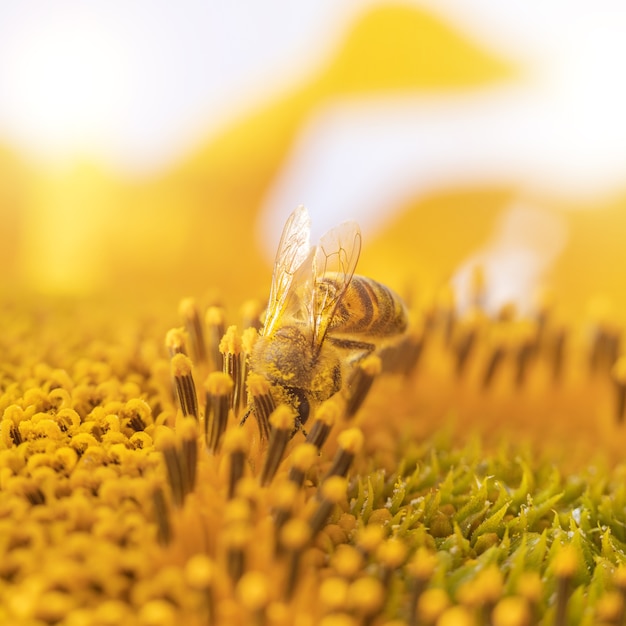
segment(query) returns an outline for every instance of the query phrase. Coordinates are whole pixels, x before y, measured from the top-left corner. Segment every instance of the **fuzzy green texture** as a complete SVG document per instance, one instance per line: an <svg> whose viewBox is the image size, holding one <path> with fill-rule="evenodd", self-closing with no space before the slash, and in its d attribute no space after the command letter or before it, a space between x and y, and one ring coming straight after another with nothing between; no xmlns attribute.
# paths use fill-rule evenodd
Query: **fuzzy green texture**
<svg viewBox="0 0 626 626"><path fill-rule="evenodd" d="M511 454L511 446L503 446L500 452L486 453L477 442L459 448L441 436L430 441L405 447L398 471L390 475L374 468L367 476L356 476L350 488L350 512L364 525L378 509L385 508L391 514L387 525L392 536L400 539L414 550L422 546L437 553L437 563L428 586L444 589L452 602L460 601L463 586L476 581L481 572L495 565L503 577L502 596L521 594L520 578L534 572L541 578L542 588L535 610L548 624L554 623L559 581L564 576L555 571L555 561L564 545L573 548L575 566L568 584L567 624L595 624L599 622L597 601L621 582L613 580L616 570L626 562L626 527L624 523L626 494L622 467L602 477L593 470L565 475L552 463L535 461L526 453ZM402 594L398 588L387 608L389 618L402 613ZM397 587L406 586L411 579L411 567L408 561L395 575ZM489 607L491 600L484 599L483 605Z"/></svg>

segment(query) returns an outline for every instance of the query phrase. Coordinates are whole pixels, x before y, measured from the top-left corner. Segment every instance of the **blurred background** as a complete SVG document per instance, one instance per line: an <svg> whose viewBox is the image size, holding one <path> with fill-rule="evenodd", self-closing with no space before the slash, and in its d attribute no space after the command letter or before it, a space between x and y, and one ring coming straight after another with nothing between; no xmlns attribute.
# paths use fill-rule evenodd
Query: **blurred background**
<svg viewBox="0 0 626 626"><path fill-rule="evenodd" d="M552 292L566 315L576 317L599 302L614 315L626 316L626 90L622 76L626 53L626 7L621 3L504 3L493 0L431 0L395 2L317 0L249 2L137 0L123 3L29 0L18 3L0 0L0 289L2 293L103 294L137 297L158 292L169 298L213 292L232 302L266 295L274 251L285 219L297 204L306 204L312 216L314 237L346 218L361 222L365 242L358 270L419 299L452 279L462 307L474 267L482 266L488 283L488 305L494 310L509 300L528 310L541 292Z"/></svg>

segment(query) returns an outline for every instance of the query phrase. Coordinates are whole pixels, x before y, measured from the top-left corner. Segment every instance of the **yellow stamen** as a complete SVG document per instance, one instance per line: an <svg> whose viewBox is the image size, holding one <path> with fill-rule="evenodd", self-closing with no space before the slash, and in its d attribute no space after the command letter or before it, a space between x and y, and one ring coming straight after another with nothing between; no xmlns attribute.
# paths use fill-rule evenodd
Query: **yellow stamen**
<svg viewBox="0 0 626 626"><path fill-rule="evenodd" d="M563 545L554 558L553 567L557 580L555 620L555 626L564 626L567 622L567 612L570 594L571 594L571 582L579 566L579 559L574 547L570 545Z"/></svg>
<svg viewBox="0 0 626 626"><path fill-rule="evenodd" d="M568 330L564 325L555 331L552 340L551 352L552 370L552 374L554 382L559 382L561 378L564 364L565 353L568 337Z"/></svg>
<svg viewBox="0 0 626 626"><path fill-rule="evenodd" d="M347 482L343 476L334 475L327 478L321 486L318 494L319 500L318 505L309 521L309 525L313 536L317 534L323 526L335 505L342 501L346 496Z"/></svg>
<svg viewBox="0 0 626 626"><path fill-rule="evenodd" d="M245 551L252 537L249 525L241 522L236 524L228 526L224 529L223 536L224 543L227 548L227 570L230 577L233 581L238 581L244 573L246 556Z"/></svg>
<svg viewBox="0 0 626 626"><path fill-rule="evenodd" d="M383 574L382 579L385 585L389 585L393 572L401 567L404 563L406 559L408 551L407 545L401 540L397 538L391 537L377 548L376 553L377 559L383 568Z"/></svg>
<svg viewBox="0 0 626 626"><path fill-rule="evenodd" d="M170 543L172 537L172 533L168 508L165 496L161 487L156 484L152 492L152 500L154 512L154 516L157 524L157 540L162 545L166 545Z"/></svg>
<svg viewBox="0 0 626 626"><path fill-rule="evenodd" d="M173 605L168 601L161 599L151 599L141 606L139 613L139 623L146 626L175 626L177 620L176 615L176 611Z"/></svg>
<svg viewBox="0 0 626 626"><path fill-rule="evenodd" d="M358 454L363 447L364 439L362 431L357 428L350 428L339 434L337 438L338 448L337 452L327 473L327 477L336 475L341 476L346 476L356 454Z"/></svg>
<svg viewBox="0 0 626 626"><path fill-rule="evenodd" d="M358 626L359 623L355 617L345 613L334 613L324 617L319 623L319 626Z"/></svg>
<svg viewBox="0 0 626 626"><path fill-rule="evenodd" d="M199 363L204 363L206 360L206 349L204 337L203 327L196 301L192 298L184 298L179 305L179 314L183 319L186 330L189 338L192 356Z"/></svg>
<svg viewBox="0 0 626 626"><path fill-rule="evenodd" d="M288 552L288 564L285 591L285 598L288 599L292 596L298 576L299 565L302 552L310 541L312 534L310 525L300 519L292 519L284 524L280 533L280 546Z"/></svg>
<svg viewBox="0 0 626 626"><path fill-rule="evenodd" d="M328 611L336 612L345 608L347 603L349 583L341 577L329 577L322 582L320 586L319 596L321 602Z"/></svg>
<svg viewBox="0 0 626 626"><path fill-rule="evenodd" d="M187 354L186 345L186 340L185 331L181 328L173 328L166 333L165 344L170 358L177 354Z"/></svg>
<svg viewBox="0 0 626 626"><path fill-rule="evenodd" d="M457 597L460 603L479 612L486 617L490 615L496 602L500 599L502 595L503 585L502 574L496 566L490 566L478 573L476 578L463 584L459 589L457 593Z"/></svg>
<svg viewBox="0 0 626 626"><path fill-rule="evenodd" d="M337 573L345 578L354 578L363 567L363 554L356 548L346 544L338 546L336 551L331 559L331 563Z"/></svg>
<svg viewBox="0 0 626 626"><path fill-rule="evenodd" d="M517 327L514 331L515 355L516 369L515 382L518 387L523 386L526 380L529 368L532 360L536 353L537 330L535 325L529 324L525 324Z"/></svg>
<svg viewBox="0 0 626 626"><path fill-rule="evenodd" d="M271 481L275 474L281 461L288 442L294 429L296 416L293 410L285 405L279 405L269 418L271 428L269 442L264 464L260 476L260 485L265 486Z"/></svg>
<svg viewBox="0 0 626 626"><path fill-rule="evenodd" d="M614 325L606 321L601 321L598 325L595 332L589 359L590 369L592 373L605 372L610 370L618 357L619 352L620 332Z"/></svg>
<svg viewBox="0 0 626 626"><path fill-rule="evenodd" d="M476 310L466 316L455 332L456 338L453 343L453 347L456 359L456 372L460 377L463 373L476 345L479 332L479 328L482 317Z"/></svg>
<svg viewBox="0 0 626 626"><path fill-rule="evenodd" d="M306 442L314 445L319 451L326 441L335 422L339 420L341 414L337 403L334 399L330 399L321 404L315 413L315 419L313 425L306 438Z"/></svg>
<svg viewBox="0 0 626 626"><path fill-rule="evenodd" d="M418 608L421 596L425 591L429 581L435 570L437 563L437 559L436 554L421 546L416 552L408 565L407 570L411 577L411 595L409 605L409 623L414 624L418 623Z"/></svg>
<svg viewBox="0 0 626 626"><path fill-rule="evenodd" d="M612 369L612 375L615 387L616 396L615 405L616 422L623 424L626 411L626 356L621 356L615 363Z"/></svg>
<svg viewBox="0 0 626 626"><path fill-rule="evenodd" d="M306 474L318 458L319 453L317 448L313 444L305 442L294 448L290 456L291 466L288 477L290 481L299 486L303 485Z"/></svg>
<svg viewBox="0 0 626 626"><path fill-rule="evenodd" d="M371 554L378 549L379 545L383 542L385 535L385 531L381 525L371 523L359 530L357 537L357 545L366 555Z"/></svg>
<svg viewBox="0 0 626 626"><path fill-rule="evenodd" d="M457 606L446 609L437 620L437 626L475 626L475 621L470 611L462 606Z"/></svg>
<svg viewBox="0 0 626 626"><path fill-rule="evenodd" d="M166 427L160 427L155 436L155 446L162 454L165 462L170 488L175 506L179 507L183 504L186 493L184 485L184 480L180 457L178 453L176 435L172 430Z"/></svg>
<svg viewBox="0 0 626 626"><path fill-rule="evenodd" d="M253 327L248 327L242 332L241 339L242 349L247 356L251 355L255 345L259 337L257 328Z"/></svg>
<svg viewBox="0 0 626 626"><path fill-rule="evenodd" d="M243 354L242 357L242 374L241 372L242 385L246 385L250 369L250 360L254 347L259 336L256 327L244 327L241 337L241 345ZM242 393L242 405L243 403L243 391Z"/></svg>
<svg viewBox="0 0 626 626"><path fill-rule="evenodd" d="M226 329L225 314L223 308L216 306L212 306L207 309L205 316L205 320L207 335L207 340L209 363L211 371L223 371L224 366L222 354L220 350L220 343L224 335Z"/></svg>
<svg viewBox="0 0 626 626"><path fill-rule="evenodd" d="M388 346L379 351L382 365L382 371L387 372L403 374L408 377L415 369L419 361L425 345L425 330L423 325L414 325L405 334L402 340L393 345Z"/></svg>
<svg viewBox="0 0 626 626"><path fill-rule="evenodd" d="M622 605L618 619L614 620L616 624L623 624L626 617L626 567L623 565L619 565L616 569L613 575L613 581L617 591L620 595L622 600Z"/></svg>
<svg viewBox="0 0 626 626"><path fill-rule="evenodd" d="M276 407L272 396L270 392L270 383L262 376L257 374L251 373L247 379L248 392L252 400L253 413L258 425L260 437L266 441L269 437L270 427L269 422L269 418Z"/></svg>
<svg viewBox="0 0 626 626"><path fill-rule="evenodd" d="M236 491L237 486L244 474L246 464L246 460L249 450L249 441L244 431L238 428L234 428L226 431L223 441L223 449L225 453L229 455L230 463L230 468L228 486L228 497L232 498Z"/></svg>
<svg viewBox="0 0 626 626"><path fill-rule="evenodd" d="M226 430L234 383L228 374L221 372L212 372L207 378L205 383L206 397L205 420L205 439L208 450L213 454L218 451L223 435Z"/></svg>
<svg viewBox="0 0 626 626"><path fill-rule="evenodd" d="M626 565L621 565L616 568L613 576L613 580L615 585L622 591L626 593Z"/></svg>
<svg viewBox="0 0 626 626"><path fill-rule="evenodd" d="M369 577L363 577L353 582L348 589L348 606L359 615L367 616L371 616L380 612L384 604L385 598L385 589L379 580Z"/></svg>
<svg viewBox="0 0 626 626"><path fill-rule="evenodd" d="M471 297L473 307L477 309L485 309L485 304L487 292L487 282L484 269L481 265L476 265L472 270L470 281Z"/></svg>
<svg viewBox="0 0 626 626"><path fill-rule="evenodd" d="M290 517L297 498L298 488L293 482L289 481L274 486L272 492L272 496L274 519L277 536L284 524Z"/></svg>
<svg viewBox="0 0 626 626"><path fill-rule="evenodd" d="M198 405L196 391L192 373L192 362L185 354L175 354L171 360L171 372L175 385L179 402L183 415L198 418Z"/></svg>
<svg viewBox="0 0 626 626"><path fill-rule="evenodd" d="M418 623L435 624L433 623L441 624L439 620L451 604L449 596L444 589L438 588L431 588L424 591L419 598L417 612L419 619ZM462 626L467 622L461 621L458 626Z"/></svg>
<svg viewBox="0 0 626 626"><path fill-rule="evenodd" d="M520 577L518 581L516 590L518 594L527 600L530 605L535 605L540 601L542 596L543 584L540 575L536 572L524 572Z"/></svg>
<svg viewBox="0 0 626 626"><path fill-rule="evenodd" d="M180 439L180 448L181 470L185 494L191 493L194 489L196 481L197 464L198 456L198 425L194 418L184 418L178 426L178 432Z"/></svg>
<svg viewBox="0 0 626 626"><path fill-rule="evenodd" d="M215 564L210 558L203 554L196 554L189 559L185 566L184 573L185 579L191 588L201 592L204 598L207 616L207 623L213 623L215 612L215 601L213 595L213 585L216 574L216 568Z"/></svg>
<svg viewBox="0 0 626 626"><path fill-rule="evenodd" d="M236 326L229 326L219 345L219 349L223 357L223 371L230 376L234 383L232 395L232 407L235 414L237 415L243 403L244 387L244 356L242 353L242 343L240 335L238 334Z"/></svg>
<svg viewBox="0 0 626 626"><path fill-rule="evenodd" d="M527 601L520 597L511 596L502 599L497 603L493 610L492 617L493 626L529 626L531 622L531 617L529 607Z"/></svg>
<svg viewBox="0 0 626 626"><path fill-rule="evenodd" d="M380 357L373 355L369 355L362 360L355 369L348 383L348 395L345 412L348 418L353 417L364 401L373 383L376 376L380 374L382 366Z"/></svg>
<svg viewBox="0 0 626 626"><path fill-rule="evenodd" d="M596 623L605 624L623 624L624 612L624 597L618 590L606 593L600 597L596 606Z"/></svg>
<svg viewBox="0 0 626 626"><path fill-rule="evenodd" d="M242 576L237 585L236 592L237 597L242 605L249 611L253 613L257 613L265 609L270 600L270 591L271 585L266 574L258 571L249 571Z"/></svg>
<svg viewBox="0 0 626 626"><path fill-rule="evenodd" d="M149 404L143 400L138 398L133 398L127 402L120 412L120 418L123 426L128 426L137 432L142 432L153 422L151 409Z"/></svg>
<svg viewBox="0 0 626 626"><path fill-rule="evenodd" d="M491 384L496 374L504 360L506 353L506 347L497 339L491 349L491 353L489 357L483 374L482 385L484 389L487 389Z"/></svg>

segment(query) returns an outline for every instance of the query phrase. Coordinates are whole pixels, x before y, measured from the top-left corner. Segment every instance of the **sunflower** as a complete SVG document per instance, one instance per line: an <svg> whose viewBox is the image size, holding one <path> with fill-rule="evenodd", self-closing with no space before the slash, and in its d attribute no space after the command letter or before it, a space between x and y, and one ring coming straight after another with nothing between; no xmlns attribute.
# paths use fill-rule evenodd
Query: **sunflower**
<svg viewBox="0 0 626 626"><path fill-rule="evenodd" d="M621 344L625 307L619 263L624 222L621 198L594 202L595 211L569 212L565 203L502 186L449 189L409 201L364 248L359 272L393 286L406 300L411 323L396 344L355 364L339 392L315 406L305 423L249 363L259 331L271 273L255 246L253 225L261 202L306 116L333 97L508 81L516 70L491 57L430 16L407 6L384 6L362 15L327 67L288 94L225 131L158 180L130 183L83 164L68 172L45 175L9 155L1 155L15 175L0 190L3 204L28 207L32 220L8 224L0 255L7 275L0 306L0 622L20 626L319 624L326 626L439 625L623 624L626 617L626 545L624 469L626 366ZM511 205L532 202L568 228L569 239L551 274L552 295L526 299L524 308L497 299L500 284L479 261L471 263L463 285L456 273ZM51 219L59 206L91 207L90 217L76 211L75 222Z"/></svg>

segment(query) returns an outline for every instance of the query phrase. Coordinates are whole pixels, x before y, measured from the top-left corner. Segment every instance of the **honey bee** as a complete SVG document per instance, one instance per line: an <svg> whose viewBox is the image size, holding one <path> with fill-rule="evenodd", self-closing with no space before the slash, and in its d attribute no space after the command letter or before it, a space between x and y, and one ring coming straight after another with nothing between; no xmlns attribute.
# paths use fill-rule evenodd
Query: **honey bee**
<svg viewBox="0 0 626 626"><path fill-rule="evenodd" d="M287 403L296 410L300 425L305 424L312 406L329 398L340 390L348 369L387 339L403 332L407 327L407 311L401 298L389 288L369 278L354 274L361 248L361 233L358 225L353 220L342 223L322 236L317 246L310 246L310 219L306 209L301 205L290 216L285 224L276 255L268 305L262 330L250 358L250 370L262 375L271 383L274 401Z"/></svg>

